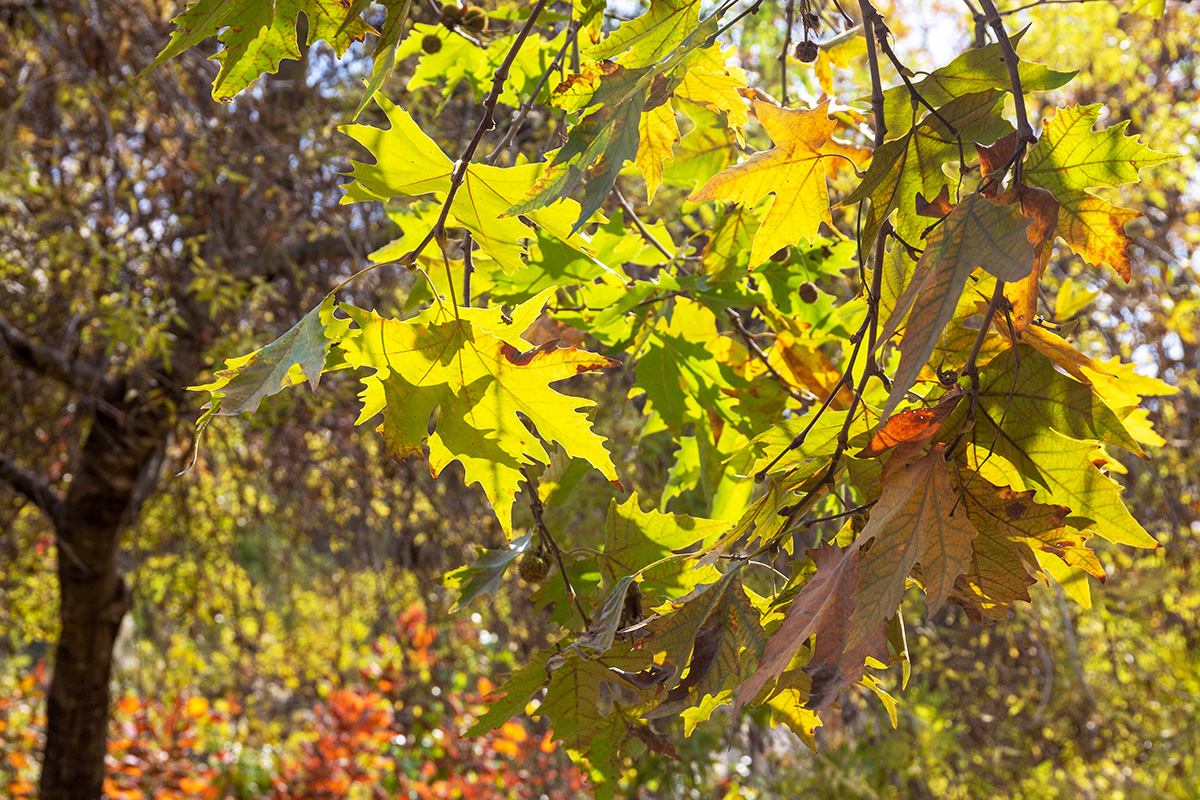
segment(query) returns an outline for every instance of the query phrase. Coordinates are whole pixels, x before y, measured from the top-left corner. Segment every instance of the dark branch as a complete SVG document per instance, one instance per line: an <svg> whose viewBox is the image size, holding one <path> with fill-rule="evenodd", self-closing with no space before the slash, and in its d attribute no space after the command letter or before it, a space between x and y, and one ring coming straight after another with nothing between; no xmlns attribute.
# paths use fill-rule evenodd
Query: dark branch
<svg viewBox="0 0 1200 800"><path fill-rule="evenodd" d="M21 468L6 454L0 452L0 479L9 484L13 489L27 498L46 514L57 529L62 519L64 510L64 499L47 484L34 474Z"/></svg>
<svg viewBox="0 0 1200 800"><path fill-rule="evenodd" d="M95 366L74 360L60 350L35 342L0 315L0 342L15 361L27 368L84 393L102 393L113 386L113 379Z"/></svg>

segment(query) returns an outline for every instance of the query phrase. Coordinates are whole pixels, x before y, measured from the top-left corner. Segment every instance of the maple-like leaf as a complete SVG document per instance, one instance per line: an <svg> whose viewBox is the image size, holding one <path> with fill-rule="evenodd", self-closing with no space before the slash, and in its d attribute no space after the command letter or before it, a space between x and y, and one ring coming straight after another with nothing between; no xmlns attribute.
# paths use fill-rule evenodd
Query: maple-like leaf
<svg viewBox="0 0 1200 800"><path fill-rule="evenodd" d="M505 532L511 536L511 509L520 484L523 465L550 461L542 441L559 443L569 455L587 460L613 482L618 482L612 460L582 410L595 404L590 401L564 396L549 388L548 383L619 364L613 360L572 347L559 348L555 343L524 349L501 337L482 327L459 309L459 320L436 304L423 314L409 321L386 319L373 312L342 306L360 328L358 335L344 342L347 360L355 367L371 367L375 373L363 379L361 423L383 412L380 430L391 455L400 458L422 454L427 445L430 470L435 476L454 460L462 463L467 482L482 485ZM517 309L524 316L545 304L544 294ZM537 437L523 424L518 412L533 424ZM496 313L480 309L478 316ZM429 425L437 412L432 434Z"/></svg>
<svg viewBox="0 0 1200 800"><path fill-rule="evenodd" d="M681 139L673 108L669 102L641 114L639 125L639 142L635 163L642 172L647 184L647 199L652 200L661 184L664 162L672 156L674 144Z"/></svg>
<svg viewBox="0 0 1200 800"><path fill-rule="evenodd" d="M1062 107L1045 123L1040 140L1030 150L1023 167L1024 178L1029 184L1049 190L1059 201L1058 233L1077 254L1095 266L1108 264L1126 281L1130 280L1132 267L1127 251L1129 240L1124 231L1125 223L1139 216L1139 212L1115 206L1088 190L1100 187L1116 187L1137 181L1141 169L1175 159L1177 156L1156 152L1125 133L1128 120L1103 130L1094 130L1102 105Z"/></svg>
<svg viewBox="0 0 1200 800"><path fill-rule="evenodd" d="M952 319L964 287L973 270L979 266L1004 281L1019 281L1034 268L1036 257L1026 231L1031 221L1016 208L998 204L978 194L972 194L959 203L928 237L924 251L916 266L912 279L899 299L880 336L880 342L887 342L907 314L907 320L900 346L901 358L882 416L886 418L914 384L922 368L928 361L948 322Z"/></svg>
<svg viewBox="0 0 1200 800"><path fill-rule="evenodd" d="M885 621L896 614L910 574L918 565L930 612L939 608L950 595L957 578L969 570L976 529L959 506L945 465L943 446L937 445L923 458L883 479L881 494L859 538L848 548L840 549L831 545L811 553L818 570L792 601L782 626L771 637L756 672L739 688L737 709L746 706L770 681L781 675L802 645L815 635L812 657L804 669L814 679L808 706L819 710L831 703L841 689L862 677L865 658L886 659Z"/></svg>
<svg viewBox="0 0 1200 800"><path fill-rule="evenodd" d="M349 320L334 318L335 302L331 294L275 341L252 353L225 361L224 368L218 371L213 382L188 388L197 391L208 391L210 399L197 423L197 436L203 431L213 416L255 412L263 399L306 380L312 389L316 390L332 345L343 338L349 328Z"/></svg>
<svg viewBox="0 0 1200 800"><path fill-rule="evenodd" d="M597 790L597 796L611 796L618 773L617 758L620 746L629 735L620 701L620 695L632 695L634 700L639 699L637 691L614 670L624 673L638 673L649 665L649 658L645 651L619 645L607 651L603 659L586 659L576 650L568 650L558 657L561 663L551 665L550 682L542 703L537 709L536 716L548 718L556 736L572 752L586 757L590 765L599 772L604 782Z"/></svg>
<svg viewBox="0 0 1200 800"><path fill-rule="evenodd" d="M907 241L915 241L928 222L911 213L919 194L927 198L935 197L954 180L942 169L946 163L969 157L971 142L991 143L1013 129L1000 115L1003 93L991 89L953 99L938 109L940 117L931 114L901 137L884 143L873 151L870 166L857 188L843 199L841 205L848 206L869 198L871 205L863 224L862 242L873 242L880 223L898 208L903 212L896 217L896 230ZM944 125L943 120L954 127L953 132Z"/></svg>
<svg viewBox="0 0 1200 800"><path fill-rule="evenodd" d="M755 99L755 113L774 143L773 149L758 153L716 175L689 197L689 201L720 200L753 204L770 194L775 196L755 236L750 259L751 267L757 266L781 248L815 236L822 222L831 223L827 186L821 151L838 124L828 116L829 100L809 111L781 108Z"/></svg>
<svg viewBox="0 0 1200 800"><path fill-rule="evenodd" d="M649 628L642 647L655 655L664 654L664 663L671 671L667 686L671 687L659 706L646 715L650 719L674 716L710 697L723 696L734 681L753 665L762 653L767 640L759 613L750 603L740 581L740 564L714 584L700 590L676 609L659 618ZM688 673L676 686L675 679L682 674L685 664Z"/></svg>
<svg viewBox="0 0 1200 800"><path fill-rule="evenodd" d="M699 24L700 0L652 0L649 11L619 25L617 29L598 44L588 49L585 54L587 58L595 60L614 60L629 68L647 67L660 61L687 37Z"/></svg>
<svg viewBox="0 0 1200 800"><path fill-rule="evenodd" d="M297 18L302 12L308 20L307 45L322 40L330 42L339 58L353 42L360 41L373 29L358 17L362 7L356 11L340 0L276 0L270 3L259 0L195 0L174 21L177 27L168 44L147 69L156 67L209 37L216 36L223 47L213 57L222 65L213 85L213 98L226 103L262 74L276 72L282 59L301 59L300 43L297 37ZM389 16L402 17L405 12L389 3Z"/></svg>
<svg viewBox="0 0 1200 800"><path fill-rule="evenodd" d="M399 198L434 193L441 200L450 187L454 164L404 110L379 95L375 99L387 116L391 127L384 129L358 124L342 126L340 130L366 147L375 159L375 164L353 162L350 182L344 185L343 203ZM472 233L475 241L509 275L522 267L526 241L534 237L533 230L518 218L505 216L510 207L533 186L541 169L529 164L507 168L471 163L450 210L450 224L460 224ZM570 231L578 204L567 200L558 206L535 210L529 216L534 223L554 236L585 251L587 242Z"/></svg>
<svg viewBox="0 0 1200 800"><path fill-rule="evenodd" d="M861 675L865 657L886 653L882 624L854 629L851 621L856 605L855 595L860 585L859 545L841 548L831 543L807 552L817 569L790 604L783 622L769 639L755 671L736 691L735 714L754 700L763 688L783 674L798 651L815 635L820 657L813 655L825 680L838 676L837 682L851 682Z"/></svg>
<svg viewBox="0 0 1200 800"><path fill-rule="evenodd" d="M1064 520L1071 511L1064 506L1039 504L1033 500L1034 491L1016 492L1008 488L994 486L970 471L961 470L957 490L969 518L979 532L972 545L972 568L958 580L953 596L976 621L1003 619L1015 600L1029 601L1028 586L1036 582L1032 573L1038 570L1035 549L1060 558L1071 548L1083 547L1084 536L1066 527Z"/></svg>
<svg viewBox="0 0 1200 800"><path fill-rule="evenodd" d="M618 504L615 499L610 502L605 533L605 542L598 565L606 580L613 583L622 577L638 573L648 565L697 543L717 536L729 528L729 524L723 521L650 511L641 512L636 491L624 503ZM684 558L652 568L643 573L641 589L655 603L680 596L702 581L712 577L712 571L699 568Z"/></svg>
<svg viewBox="0 0 1200 800"><path fill-rule="evenodd" d="M971 544L977 532L957 502L945 463L942 445L936 445L926 456L884 480L880 498L856 544L860 548L868 542L872 544L859 563L860 587L855 594L854 625L878 623L894 615L904 591L906 578L918 563L929 610L936 611L950 594L957 578L970 568Z"/></svg>
<svg viewBox="0 0 1200 800"><path fill-rule="evenodd" d="M981 48L970 49L946 65L913 82L913 86L925 102L935 108L939 108L955 98L992 89L1010 92L1011 82L1000 45L993 43ZM899 85L884 91L884 114L889 139L901 136L916 124L923 107L916 104L907 86ZM1022 89L1027 92L1055 89L1067 83L1076 73L1051 70L1044 65L1021 60L1018 65ZM1010 37L1011 44L1015 49L1025 32L1021 31Z"/></svg>
<svg viewBox="0 0 1200 800"><path fill-rule="evenodd" d="M1089 388L1054 370L1049 361L1028 347L1020 347L1020 368L1016 367L1010 350L995 357L983 371L976 423L969 433L972 447L965 449L966 468L981 470L981 476L998 486L1007 486L1018 492L1034 488L1038 502L1065 506L1094 533L1114 543L1153 548L1158 545L1132 516L1122 500L1120 486L1093 465L1092 456L1097 441L1108 441L1140 453L1140 449L1112 412Z"/></svg>

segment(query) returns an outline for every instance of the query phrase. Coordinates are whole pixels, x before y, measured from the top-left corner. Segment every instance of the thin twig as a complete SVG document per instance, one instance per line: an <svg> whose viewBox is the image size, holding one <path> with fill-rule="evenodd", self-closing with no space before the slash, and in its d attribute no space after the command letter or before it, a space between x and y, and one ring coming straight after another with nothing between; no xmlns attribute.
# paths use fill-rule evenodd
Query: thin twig
<svg viewBox="0 0 1200 800"><path fill-rule="evenodd" d="M613 193L621 207L634 223L642 237L662 254L667 259L673 259L674 255L654 236L640 219L629 202L614 185Z"/></svg>
<svg viewBox="0 0 1200 800"><path fill-rule="evenodd" d="M549 547L556 561L559 571L562 576L568 596L580 615L586 629L591 627L590 619L584 610L575 591L562 559L561 550L543 520L543 513L544 509L538 493L538 483L528 473L523 466L520 471L524 479L529 500L529 504L539 536Z"/></svg>
<svg viewBox="0 0 1200 800"><path fill-rule="evenodd" d="M781 68L781 83L780 104L786 108L788 102L788 60L790 56L792 38L792 31L794 23L794 0L787 0L785 11L785 42L779 57Z"/></svg>
<svg viewBox="0 0 1200 800"><path fill-rule="evenodd" d="M876 48L875 21L880 15L869 0L859 0L860 8L863 18L863 31L866 38L868 62L872 88L871 101L874 118L875 136L874 145L877 149L886 140L887 131L884 110L884 96Z"/></svg>
<svg viewBox="0 0 1200 800"><path fill-rule="evenodd" d="M754 339L753 335L746 328L740 316L732 309L725 310L735 330L740 336L751 353L763 364L767 371L775 380L793 399L802 404L807 404L815 401L815 397L806 397L793 387L791 383L771 364L768 356Z"/></svg>
<svg viewBox="0 0 1200 800"><path fill-rule="evenodd" d="M993 0L979 0L987 21L996 34L1008 73L1014 98L1018 123L1018 135L1017 152L1021 154L1026 144L1036 140L1029 122L1025 106L1023 90L1019 73L1019 59L1008 36Z"/></svg>

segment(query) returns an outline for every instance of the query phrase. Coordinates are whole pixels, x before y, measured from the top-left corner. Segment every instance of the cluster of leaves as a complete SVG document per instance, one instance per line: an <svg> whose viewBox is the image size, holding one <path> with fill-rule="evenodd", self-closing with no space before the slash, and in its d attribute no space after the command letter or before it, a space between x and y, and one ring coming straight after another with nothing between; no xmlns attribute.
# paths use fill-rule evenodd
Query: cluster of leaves
<svg viewBox="0 0 1200 800"><path fill-rule="evenodd" d="M562 629L557 641L516 671L470 734L498 729L530 703L611 794L627 753L675 751L657 720L681 717L686 735L720 707L758 708L811 744L821 714L857 684L895 705L869 669L909 661L901 601L912 584L923 590L929 613L952 601L978 622L1001 620L1041 576L1088 605L1088 577L1105 578L1089 539L1148 549L1156 544L1125 507L1113 447L1144 458L1142 446L1160 443L1138 403L1175 388L1115 360L1098 362L1077 349L1056 323L1078 312L1061 294L1054 310L1039 304L1039 282L1056 245L1127 280L1132 270L1124 224L1137 215L1094 193L1138 181L1138 170L1170 160L1126 134L1123 123L1099 129L1099 107L1070 105L1044 118L1037 137L1027 117L1025 94L1061 88L1072 76L1020 59L991 1L983 2L995 39L914 81L890 48L886 24L869 2L862 3L872 109L811 94L809 108L782 108L736 65L737 23L733 1L704 14L697 0L654 0L644 14L605 32L596 3L540 19L548 4L540 1L497 44L504 57L473 69L492 73L475 134L457 160L449 157L404 108L378 96L388 127L354 123L341 129L374 158L353 166L344 202L387 202L404 236L374 255L375 267L403 265L423 278L399 315L387 316L337 300L339 286L280 339L217 372L200 430L216 416L252 412L270 395L337 370L359 371L360 423L375 422L392 457L424 457L435 477L453 462L483 491L512 545L448 576L464 604L492 590L517 558L553 556L553 572L531 596ZM550 383L618 367L634 372L631 409L591 411L643 415L642 442L663 434L678 450L665 486L625 485L584 399L560 394ZM517 104L514 129L539 105L566 120L559 147L540 165L508 152L511 130L483 164L473 161L524 47L555 56ZM593 468L615 489L602 530L551 531L546 509L570 506L572 491ZM451 80L443 51L424 51L425 78ZM639 175L645 186L648 223L622 193ZM901 84L885 90L878 71L883 54L896 63ZM582 55L569 75L556 75L572 43ZM416 26L399 48L413 54L428 31ZM525 532L513 511L522 492L530 508ZM644 508L640 497L658 489L657 509ZM230 44L221 67L239 62Z"/></svg>

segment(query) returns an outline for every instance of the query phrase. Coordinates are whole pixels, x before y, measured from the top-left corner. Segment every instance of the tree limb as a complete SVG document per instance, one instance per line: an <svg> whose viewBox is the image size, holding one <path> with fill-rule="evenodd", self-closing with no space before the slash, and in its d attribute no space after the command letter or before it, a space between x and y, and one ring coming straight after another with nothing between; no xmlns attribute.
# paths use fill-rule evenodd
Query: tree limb
<svg viewBox="0 0 1200 800"><path fill-rule="evenodd" d="M17 362L30 369L74 389L90 394L111 388L113 379L95 366L72 359L60 350L35 342L10 323L5 317L0 316L0 341Z"/></svg>
<svg viewBox="0 0 1200 800"><path fill-rule="evenodd" d="M20 467L5 453L0 453L0 479L7 483L16 491L30 500L49 517L53 524L58 527L63 515L65 504L64 499L47 484L34 474Z"/></svg>

